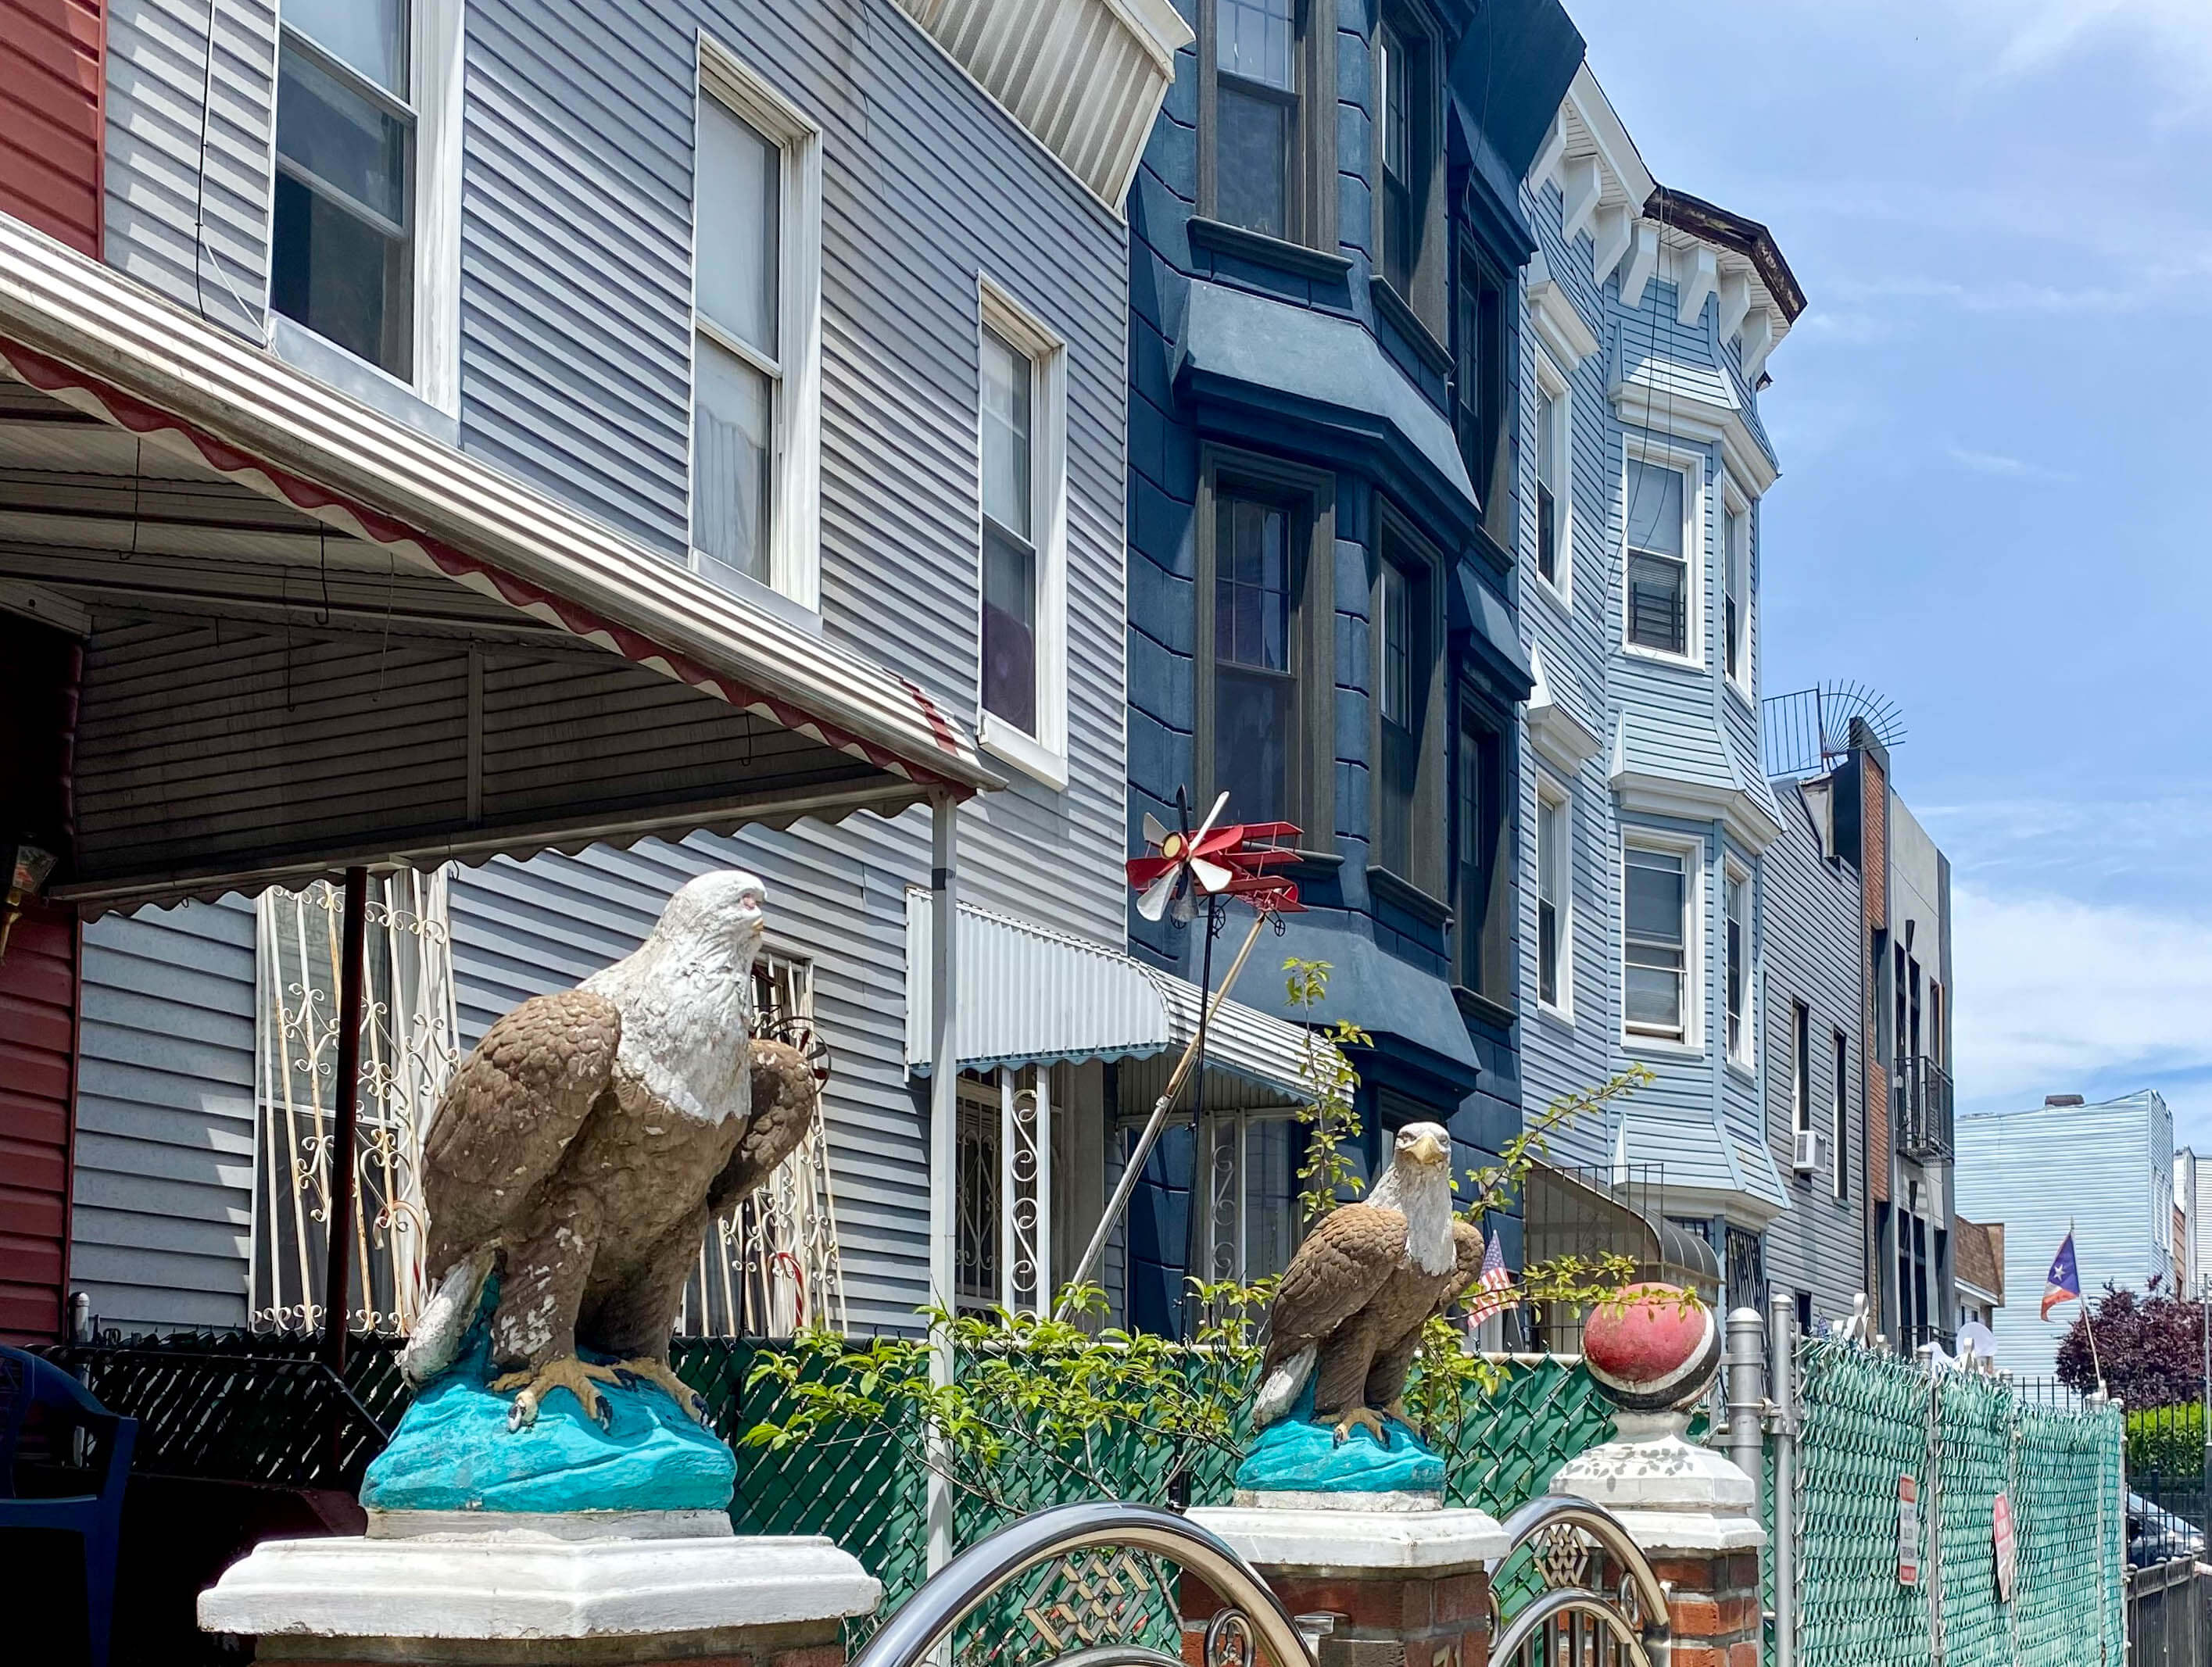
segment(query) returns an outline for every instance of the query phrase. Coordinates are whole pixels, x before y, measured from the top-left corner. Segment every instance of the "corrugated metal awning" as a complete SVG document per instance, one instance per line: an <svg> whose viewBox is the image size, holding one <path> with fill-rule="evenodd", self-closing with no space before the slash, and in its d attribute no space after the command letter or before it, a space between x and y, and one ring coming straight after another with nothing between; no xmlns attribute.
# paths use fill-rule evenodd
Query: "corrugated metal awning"
<svg viewBox="0 0 2212 1667"><path fill-rule="evenodd" d="M0 215L0 602L73 632L87 646L75 777L79 852L56 891L97 908L258 887L348 863L464 861L660 832L901 809L934 790L962 796L1000 784L959 720L906 678L739 597L485 463L352 398L16 221Z"/></svg>
<svg viewBox="0 0 2212 1667"><path fill-rule="evenodd" d="M1617 1174L1654 1166L1662 1173L1670 1211L1679 1201L1693 1197L1700 1203L1731 1204L1747 1218L1767 1219L1790 1208L1789 1194L1771 1153L1755 1137L1691 1111L1677 1114L1639 1111L1625 1116L1616 1130L1613 1161Z"/></svg>
<svg viewBox="0 0 2212 1667"><path fill-rule="evenodd" d="M977 1068L1095 1060L1147 1060L1179 1052L1195 1033L1202 1001L1197 987L1104 946L1014 917L963 904L959 911L957 1052L963 1067ZM1232 1001L1223 1003L1207 1032L1208 1069L1251 1086L1253 1105L1292 1106L1304 1102L1307 1050L1310 1032ZM930 893L916 888L907 892L908 1006L907 1047L910 1070L928 1072L933 1003L929 979L933 930Z"/></svg>

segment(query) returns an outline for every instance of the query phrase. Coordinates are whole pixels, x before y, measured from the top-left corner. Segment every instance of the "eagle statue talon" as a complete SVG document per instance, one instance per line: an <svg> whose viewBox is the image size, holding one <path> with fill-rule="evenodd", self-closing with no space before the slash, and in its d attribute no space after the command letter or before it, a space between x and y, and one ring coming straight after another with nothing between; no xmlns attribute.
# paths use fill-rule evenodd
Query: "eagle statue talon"
<svg viewBox="0 0 2212 1667"><path fill-rule="evenodd" d="M1387 1451L1390 1445L1389 1431L1382 1416L1373 1409L1364 1405L1357 1405L1345 1410L1334 1425L1335 1441L1340 1445L1348 1439L1353 1427L1365 1428Z"/></svg>
<svg viewBox="0 0 2212 1667"><path fill-rule="evenodd" d="M614 1370L631 1380L652 1383L669 1394L676 1403L703 1427L710 1426L708 1409L705 1397L682 1379L666 1361L644 1356L616 1361Z"/></svg>
<svg viewBox="0 0 2212 1667"><path fill-rule="evenodd" d="M1402 1396L1391 1398L1382 1409L1383 1416L1388 1420L1394 1421L1413 1432L1417 1438L1425 1438L1425 1433L1420 1425L1407 1409Z"/></svg>
<svg viewBox="0 0 2212 1667"><path fill-rule="evenodd" d="M611 1424L611 1408L594 1384L620 1382L615 1368L586 1363L572 1355L556 1358L534 1369L527 1367L495 1378L487 1387L495 1393L519 1391L507 1418L510 1430L520 1430L534 1425L545 1397L556 1389L566 1388L574 1396L585 1414L605 1428Z"/></svg>

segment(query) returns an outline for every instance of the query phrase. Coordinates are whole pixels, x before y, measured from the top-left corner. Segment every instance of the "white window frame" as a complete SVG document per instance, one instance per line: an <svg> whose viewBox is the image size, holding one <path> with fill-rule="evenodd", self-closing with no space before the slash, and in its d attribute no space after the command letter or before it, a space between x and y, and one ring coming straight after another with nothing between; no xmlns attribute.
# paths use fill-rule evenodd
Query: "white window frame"
<svg viewBox="0 0 2212 1667"><path fill-rule="evenodd" d="M1723 474L1721 481L1720 569L1719 652L1724 682L1747 705L1754 702L1757 686L1754 656L1755 588L1752 579L1755 567L1753 548L1755 530L1752 500L1740 490L1732 479ZM1730 570L1734 559L1729 543L1729 527L1740 518L1743 536L1738 663L1734 673L1727 669L1726 606Z"/></svg>
<svg viewBox="0 0 2212 1667"><path fill-rule="evenodd" d="M1705 898L1706 887L1705 841L1698 836L1638 826L1623 827L1620 863L1620 972L1621 979L1621 1041L1626 1049L1672 1058L1701 1057L1705 1052L1705 987L1710 976L1705 970ZM1626 856L1631 849L1681 858L1685 872L1683 1034L1679 1040L1660 1033L1632 1027L1626 1014L1627 899Z"/></svg>
<svg viewBox="0 0 2212 1667"><path fill-rule="evenodd" d="M984 275L978 281L977 362L975 452L977 671L976 708L979 746L1057 791L1068 781L1066 601L1068 512L1066 452L1066 349L1065 341L1003 286ZM1036 733L1031 734L982 706L981 668L983 451L981 349L983 331L994 332L1030 359L1033 370L1030 439L1032 537L1036 562Z"/></svg>
<svg viewBox="0 0 2212 1667"><path fill-rule="evenodd" d="M1534 355L1536 384L1540 395L1553 401L1553 452L1559 476L1554 502L1555 576L1545 579L1533 544L1528 570L1536 577L1538 591L1571 613L1573 599L1573 424L1571 383L1547 351L1540 348ZM1540 437L1533 435L1530 461L1532 542L1535 521L1534 494L1540 481ZM1541 398L1537 406L1538 424L1541 420Z"/></svg>
<svg viewBox="0 0 2212 1667"><path fill-rule="evenodd" d="M1730 1066L1745 1074L1755 1072L1757 1058L1758 988L1755 924L1757 915L1751 871L1730 857L1723 864L1722 967L1723 1046ZM1732 885L1741 902L1741 928L1742 997L1739 1046L1729 1047L1725 1034L1727 992L1726 933L1731 919L1727 902Z"/></svg>
<svg viewBox="0 0 2212 1667"><path fill-rule="evenodd" d="M1556 904L1557 955L1557 1000L1547 1001L1541 996L1540 959L1536 967L1537 1005L1541 1012L1571 1025L1574 1021L1573 955L1575 913L1574 858L1575 845L1575 809L1572 789L1540 769L1536 777L1537 812L1534 837L1536 877L1531 891L1540 908L1543 814L1547 806L1557 814L1561 894ZM1540 958L1540 934L1539 930L1536 952Z"/></svg>
<svg viewBox="0 0 2212 1667"><path fill-rule="evenodd" d="M1625 434L1623 457L1618 476L1620 510L1619 571L1622 606L1619 641L1622 652L1667 665L1701 667L1705 664L1707 566L1705 532L1706 516L1706 471L1710 459L1703 451L1672 445L1662 439ZM1628 466L1632 461L1674 470L1686 477L1683 495L1683 555L1685 566L1686 610L1684 638L1686 652L1679 654L1634 642L1631 638L1628 582L1630 506Z"/></svg>
<svg viewBox="0 0 2212 1667"><path fill-rule="evenodd" d="M715 99L781 149L777 380L774 410L769 580L764 585L741 574L731 575L742 594L784 615L792 604L817 620L820 605L820 437L822 390L821 221L823 133L819 125L727 46L702 30L697 43L696 97ZM691 220L693 246L690 330L687 337L686 470L687 516L696 511L696 342L703 323L696 303L697 194L695 173ZM697 158L699 106L695 106L694 159ZM696 572L700 555L694 545L689 561ZM716 341L730 346L726 332L715 330Z"/></svg>
<svg viewBox="0 0 2212 1667"><path fill-rule="evenodd" d="M1832 1196L1839 1199L1847 1197L1849 1111L1849 1043L1845 1031L1838 1026L1831 1027L1830 1082L1832 1138L1833 1146L1831 1179Z"/></svg>
<svg viewBox="0 0 2212 1667"><path fill-rule="evenodd" d="M460 381L459 323L461 166L464 116L463 15L465 0L409 0L409 101L415 118L410 373L404 379L274 309L274 252L263 274L258 298L266 344L279 358L391 415L420 414L421 405L458 421ZM264 200L273 204L277 166L273 79ZM211 264L204 280L211 295L223 289L219 268ZM276 50L281 56L283 23L280 8L276 27Z"/></svg>

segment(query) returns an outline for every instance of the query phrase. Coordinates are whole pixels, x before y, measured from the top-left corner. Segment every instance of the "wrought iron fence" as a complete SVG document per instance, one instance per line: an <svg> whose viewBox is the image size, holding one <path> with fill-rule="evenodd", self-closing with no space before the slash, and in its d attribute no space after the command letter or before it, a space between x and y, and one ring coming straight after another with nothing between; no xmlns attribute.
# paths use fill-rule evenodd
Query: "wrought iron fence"
<svg viewBox="0 0 2212 1667"><path fill-rule="evenodd" d="M1949 1157L1955 1149L1951 1077L1937 1063L1924 1055L1900 1060L1892 1081L1892 1114L1897 1149L1906 1156L1918 1160Z"/></svg>
<svg viewBox="0 0 2212 1667"><path fill-rule="evenodd" d="M2130 1571L2127 1585L2127 1635L2130 1667L2200 1667L2212 1658L2212 1576L2201 1572L2196 1557L2184 1556Z"/></svg>

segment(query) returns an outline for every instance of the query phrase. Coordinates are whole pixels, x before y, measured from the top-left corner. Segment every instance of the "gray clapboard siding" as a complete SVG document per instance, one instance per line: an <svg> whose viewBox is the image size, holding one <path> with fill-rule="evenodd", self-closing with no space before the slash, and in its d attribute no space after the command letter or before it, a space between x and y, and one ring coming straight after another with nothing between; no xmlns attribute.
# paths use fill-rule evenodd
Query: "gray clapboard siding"
<svg viewBox="0 0 2212 1667"><path fill-rule="evenodd" d="M266 293L276 23L275 6L255 0L108 0L106 56L104 258L204 318L260 338Z"/></svg>
<svg viewBox="0 0 2212 1667"><path fill-rule="evenodd" d="M1820 1318L1848 1317L1856 1294L1867 1288L1867 1186L1863 1028L1859 1011L1859 877L1855 869L1827 860L1797 788L1787 783L1778 785L1784 831L1765 854L1760 910L1762 1040L1765 1053L1765 1133L1789 1185L1793 1208L1769 1229L1765 1259L1774 1288L1810 1292ZM1794 1003L1801 1000L1808 1007L1811 1052L1812 1126L1822 1133L1821 1171L1808 1178L1795 1177ZM1845 1197L1838 1198L1832 1181L1834 1034L1842 1032L1846 1052Z"/></svg>
<svg viewBox="0 0 2212 1667"><path fill-rule="evenodd" d="M246 1317L255 1133L255 913L236 897L94 920L84 928L82 1046L71 1256L73 1284L88 1292L100 1324L128 1331L242 1325Z"/></svg>

